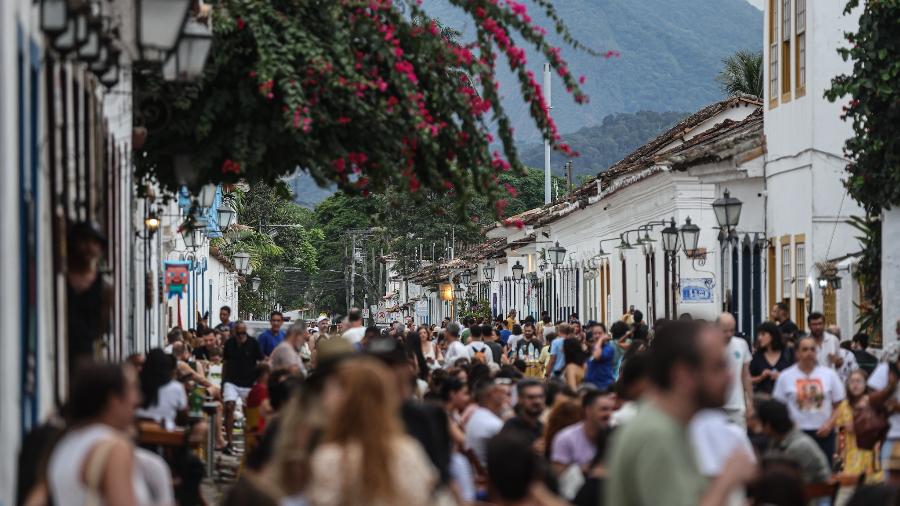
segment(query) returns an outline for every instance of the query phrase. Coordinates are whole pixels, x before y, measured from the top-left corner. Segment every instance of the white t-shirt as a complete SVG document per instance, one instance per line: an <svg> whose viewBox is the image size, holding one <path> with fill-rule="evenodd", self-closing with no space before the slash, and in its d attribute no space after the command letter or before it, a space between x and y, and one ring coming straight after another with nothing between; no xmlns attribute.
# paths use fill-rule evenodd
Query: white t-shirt
<svg viewBox="0 0 900 506"><path fill-rule="evenodd" d="M742 372L745 365L749 364L752 358L747 342L741 337L733 336L730 340L727 347L727 354L729 366L732 374L732 381L729 392L724 405L725 409L744 412L746 408L742 379Z"/></svg>
<svg viewBox="0 0 900 506"><path fill-rule="evenodd" d="M725 413L716 409L707 409L699 412L693 417L689 425L691 441L697 457L697 461L700 472L706 477L715 477L721 474L728 459L735 450L743 450L751 459L755 460L753 449L745 430L730 421Z"/></svg>
<svg viewBox="0 0 900 506"><path fill-rule="evenodd" d="M883 390L887 387L889 378L889 365L886 363L880 363L872 373L868 380L868 386L875 390ZM894 413L889 418L890 427L887 436L888 439L900 439L900 413ZM900 401L900 388L896 388L893 395L894 399Z"/></svg>
<svg viewBox="0 0 900 506"><path fill-rule="evenodd" d="M781 372L777 380L772 394L773 398L786 404L792 419L800 430L818 430L831 416L834 404L845 400L845 389L838 375L832 368L816 366L808 376L796 364Z"/></svg>
<svg viewBox="0 0 900 506"><path fill-rule="evenodd" d="M828 358L828 354L835 355L839 355L840 343L838 338L832 334L824 331L823 336L822 344L817 347L817 361L820 366L829 367L834 367Z"/></svg>
<svg viewBox="0 0 900 506"><path fill-rule="evenodd" d="M452 367L455 361L461 358L470 358L466 346L457 340L449 344L446 352L444 355L444 363L445 367Z"/></svg>
<svg viewBox="0 0 900 506"><path fill-rule="evenodd" d="M546 338L549 334L557 332L554 325L544 325L542 333L544 338Z"/></svg>
<svg viewBox="0 0 900 506"><path fill-rule="evenodd" d="M467 448L471 449L482 464L486 464L486 449L488 440L495 435L500 432L503 426L503 420L486 408L479 406L473 413L465 426L465 444Z"/></svg>
<svg viewBox="0 0 900 506"><path fill-rule="evenodd" d="M342 337L347 340L352 344L356 344L361 341L365 333L365 327L355 327L349 329L342 334Z"/></svg>
<svg viewBox="0 0 900 506"><path fill-rule="evenodd" d="M467 344L466 347L470 361L474 360L475 354L482 351L485 358L485 363L489 364L493 363L493 358L491 348L481 341L472 341Z"/></svg>
<svg viewBox="0 0 900 506"><path fill-rule="evenodd" d="M161 424L168 431L174 430L175 426L175 419L178 412L188 408L188 399L183 385L179 382L175 380L170 381L158 389L157 403L146 408L141 407L136 410L137 417L146 418L154 420Z"/></svg>

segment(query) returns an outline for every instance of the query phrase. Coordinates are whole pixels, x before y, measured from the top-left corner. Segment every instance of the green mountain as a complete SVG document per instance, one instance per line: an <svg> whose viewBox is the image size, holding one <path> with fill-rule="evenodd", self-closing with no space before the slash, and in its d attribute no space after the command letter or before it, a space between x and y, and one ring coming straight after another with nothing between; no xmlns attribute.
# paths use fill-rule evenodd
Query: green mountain
<svg viewBox="0 0 900 506"><path fill-rule="evenodd" d="M636 113L618 113L604 117L600 125L582 128L570 134L564 134L563 139L582 155L573 160L573 171L576 176L585 175L596 175L672 126L689 114L681 112L666 112L640 111ZM519 153L524 164L528 166L542 168L544 163L544 144L530 143L519 145ZM551 152L551 166L555 174L565 177L564 165L567 160L561 153Z"/></svg>
<svg viewBox="0 0 900 506"><path fill-rule="evenodd" d="M740 49L761 50L763 36L762 11L744 0L555 0L553 4L577 40L598 51L615 50L622 54L619 58L606 59L594 57L566 46L555 33L551 37L552 42L560 46L572 72L587 76L586 90L591 99L589 104L579 106L568 97L560 80L554 75L553 85L552 114L561 132L571 132L586 126L599 125L606 115L621 112L654 111L694 111L723 97L715 78L722 65L722 59ZM509 90L503 104L517 128L516 135L519 142L536 142L539 138L529 119L526 107L512 90L518 90L518 84L508 72L502 76L500 91ZM446 0L424 0L425 9L444 24L462 32L461 41L473 41L472 21L460 10L447 4ZM520 0L525 2L534 21L551 30L543 11L529 0ZM543 60L528 46L528 67L540 76ZM497 69L508 69L504 61Z"/></svg>

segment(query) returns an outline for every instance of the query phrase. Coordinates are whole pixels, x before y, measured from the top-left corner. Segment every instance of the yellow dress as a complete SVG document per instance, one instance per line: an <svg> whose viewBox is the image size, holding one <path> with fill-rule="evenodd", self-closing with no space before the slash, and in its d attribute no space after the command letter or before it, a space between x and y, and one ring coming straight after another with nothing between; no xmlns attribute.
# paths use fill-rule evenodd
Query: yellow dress
<svg viewBox="0 0 900 506"><path fill-rule="evenodd" d="M843 465L842 474L851 475L859 475L865 473L866 477L866 483L879 483L883 481L883 473L880 468L875 450L862 450L857 447L855 433L851 430L845 430L843 443L840 452L843 459ZM853 411L848 401L844 400L840 403L836 420L836 426L852 426L853 418Z"/></svg>

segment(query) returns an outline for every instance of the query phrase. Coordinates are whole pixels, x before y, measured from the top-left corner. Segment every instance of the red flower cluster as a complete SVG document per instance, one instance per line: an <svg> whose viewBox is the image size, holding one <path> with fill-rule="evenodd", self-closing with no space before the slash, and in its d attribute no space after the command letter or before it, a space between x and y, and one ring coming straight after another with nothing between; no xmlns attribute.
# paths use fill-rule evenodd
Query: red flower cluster
<svg viewBox="0 0 900 506"><path fill-rule="evenodd" d="M234 161L230 159L228 159L223 162L221 169L221 174L234 174L236 175L240 173L241 168L240 163Z"/></svg>

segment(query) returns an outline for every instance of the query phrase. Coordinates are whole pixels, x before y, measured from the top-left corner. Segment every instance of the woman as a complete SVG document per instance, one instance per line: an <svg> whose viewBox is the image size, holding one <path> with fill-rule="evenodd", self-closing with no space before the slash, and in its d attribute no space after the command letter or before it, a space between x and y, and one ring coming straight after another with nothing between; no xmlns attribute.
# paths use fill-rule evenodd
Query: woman
<svg viewBox="0 0 900 506"><path fill-rule="evenodd" d="M585 374L585 364L584 366L585 356L579 339L568 338L563 344L563 352L566 364L563 373L564 380L569 387L576 390L583 383Z"/></svg>
<svg viewBox="0 0 900 506"><path fill-rule="evenodd" d="M420 326L416 332L419 339L419 343L424 357L429 368L434 368L435 366L443 361L443 356L439 347L432 341L431 334L426 326Z"/></svg>
<svg viewBox="0 0 900 506"><path fill-rule="evenodd" d="M135 411L140 399L136 374L130 366L103 363L88 365L79 369L74 375L67 411L69 428L53 450L48 463L48 485L53 503L61 505L109 504L130 506L153 504L149 485L141 473L135 454L135 449L127 433L133 423Z"/></svg>
<svg viewBox="0 0 900 506"><path fill-rule="evenodd" d="M794 357L790 350L785 347L780 329L774 322L763 322L757 329L756 351L753 355L749 368L754 393L770 395L780 372L794 364Z"/></svg>
<svg viewBox="0 0 900 506"><path fill-rule="evenodd" d="M867 382L867 374L861 368L851 372L846 382L846 399L839 404L835 423L843 432L843 438L838 450L843 462L842 474L858 476L865 473L867 483L876 483L882 481L881 471L876 468L875 451L857 448L853 424L853 416L854 408L864 408L868 406L869 402Z"/></svg>
<svg viewBox="0 0 900 506"><path fill-rule="evenodd" d="M176 364L175 358L160 349L154 349L149 351L143 368L140 375L141 390L143 395L143 402L137 412L138 418L153 420L170 432L176 428L176 419L181 415L186 415L188 403L184 385L175 380Z"/></svg>
<svg viewBox="0 0 900 506"><path fill-rule="evenodd" d="M419 444L404 433L399 417L400 401L396 393L396 382L384 366L372 359L361 358L348 361L338 366L333 376L327 380L322 395L322 404L328 420L322 445L317 448L312 456L308 495L311 506L366 504L372 506L392 505L423 506L431 504L431 493L437 481L436 472Z"/></svg>
<svg viewBox="0 0 900 506"><path fill-rule="evenodd" d="M566 400L560 402L553 407L548 416L543 438L544 440L545 456L549 459L552 446L553 440L558 432L567 427L578 422L582 419L582 409L580 403L574 400Z"/></svg>

